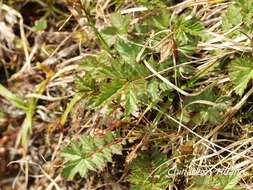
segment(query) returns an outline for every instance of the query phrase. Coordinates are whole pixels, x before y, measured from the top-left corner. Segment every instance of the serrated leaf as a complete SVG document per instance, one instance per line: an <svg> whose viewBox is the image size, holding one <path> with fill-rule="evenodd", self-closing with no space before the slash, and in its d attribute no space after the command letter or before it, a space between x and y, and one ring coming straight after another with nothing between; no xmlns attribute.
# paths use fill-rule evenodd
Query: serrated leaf
<svg viewBox="0 0 253 190"><path fill-rule="evenodd" d="M138 155L140 156L132 163L130 175L128 176L128 180L132 183L131 190L151 189L154 190L162 189L166 189L171 182L170 178L167 176L169 169L169 167L165 164L169 164L165 154L157 153L159 152L155 151L151 153L149 152ZM160 166L163 165L163 167Z"/></svg>
<svg viewBox="0 0 253 190"><path fill-rule="evenodd" d="M222 24L223 22L223 28L225 31L231 29L237 25L241 23L243 23L243 24L240 28L240 30L234 31L231 33L229 34L240 34L240 31L242 31L246 32L251 31L252 25L253 7L253 1L251 0L236 0L235 3L235 4L230 5L227 12L223 18Z"/></svg>
<svg viewBox="0 0 253 190"><path fill-rule="evenodd" d="M131 17L129 16L127 16L116 13L115 15L114 13L111 19L112 25L116 30L117 28L118 33L121 34L126 34L128 29L129 23L130 25Z"/></svg>
<svg viewBox="0 0 253 190"><path fill-rule="evenodd" d="M123 36L127 36L126 35L128 31L128 27L130 23L131 19L131 17L129 16L127 16L116 13L112 15L111 23L112 21L112 26L108 26L102 29L100 32L101 35L108 45L111 46L116 43L117 35Z"/></svg>
<svg viewBox="0 0 253 190"><path fill-rule="evenodd" d="M227 100L226 97L220 97L216 89L214 88L210 88L205 91L199 95L194 97L187 97L184 102L185 106L185 110L182 113L186 121L192 121L196 124L201 125L199 124L204 124L208 122L212 124L218 124L222 122L222 117L220 114L221 111L225 111L230 103L228 98ZM190 113L194 113L193 117L190 118Z"/></svg>
<svg viewBox="0 0 253 190"><path fill-rule="evenodd" d="M92 161L91 159L85 159L87 160L83 160L85 165L86 165L87 169L94 171L96 171L96 166Z"/></svg>
<svg viewBox="0 0 253 190"><path fill-rule="evenodd" d="M111 45L115 44L117 37L117 29L114 27L108 26L110 27L106 27L101 30L101 32L100 32L103 38L109 46L113 46Z"/></svg>
<svg viewBox="0 0 253 190"><path fill-rule="evenodd" d="M238 4L243 10L248 12L251 11L252 11L253 7L253 1L251 0L237 0L235 1L237 6Z"/></svg>
<svg viewBox="0 0 253 190"><path fill-rule="evenodd" d="M210 107L202 110L192 118L192 121L195 121L193 122L199 125L204 124L209 121L209 122L213 124L218 124L222 122L221 117L219 113L219 110L216 109L212 107Z"/></svg>
<svg viewBox="0 0 253 190"><path fill-rule="evenodd" d="M97 88L96 87L95 81L88 73L85 78L77 77L77 79L75 81L75 87L78 93L79 91L79 97L82 93L83 95L93 91Z"/></svg>
<svg viewBox="0 0 253 190"><path fill-rule="evenodd" d="M156 15L149 18L151 19L147 21L149 21L149 25L153 26L161 30L163 30L167 28L169 26L170 22L171 15L170 14L167 10L162 9L160 13L158 14L160 15Z"/></svg>
<svg viewBox="0 0 253 190"><path fill-rule="evenodd" d="M74 151L73 149L69 148L67 149L65 149L61 154L61 156L65 157L66 159L77 160L81 159L81 156Z"/></svg>
<svg viewBox="0 0 253 190"><path fill-rule="evenodd" d="M112 60L110 66L104 66L99 72L102 78L109 79L107 78L119 80L126 79L125 73L123 73L127 70L125 68L124 70L124 65L118 60Z"/></svg>
<svg viewBox="0 0 253 190"><path fill-rule="evenodd" d="M227 31L231 29L237 25L241 22L242 22L242 18L243 19L241 14L240 9L237 9L239 8L233 5L231 5L228 9L226 14L224 15L226 16L223 16L222 24L223 30Z"/></svg>
<svg viewBox="0 0 253 190"><path fill-rule="evenodd" d="M96 107L99 107L109 102L114 98L118 96L124 89L125 85L125 83L120 81L114 81L108 84L105 84L102 88L100 94L96 97L95 104Z"/></svg>
<svg viewBox="0 0 253 190"><path fill-rule="evenodd" d="M116 43L115 48L121 57L125 62L129 64L133 64L136 63L136 58L139 52L140 48L138 46L134 45L130 45L130 44L125 42L121 40L120 40Z"/></svg>
<svg viewBox="0 0 253 190"><path fill-rule="evenodd" d="M79 140L74 141L69 145L62 151L61 155L64 159L65 163L62 172L63 176L68 177L66 178L73 179L78 173L82 177L86 176L89 170L95 171L99 171L103 170L107 163L112 161L112 156L115 154L121 154L122 149L121 145L114 141L113 134L109 133L104 137L93 137L86 135L82 136Z"/></svg>
<svg viewBox="0 0 253 190"><path fill-rule="evenodd" d="M250 80L253 79L253 73L252 66L253 61L252 57L248 56L244 56L244 57L237 58L231 62L231 64L229 70L229 75L235 86L234 90L238 95L242 96Z"/></svg>
<svg viewBox="0 0 253 190"><path fill-rule="evenodd" d="M129 90L126 96L126 97L125 111L126 115L129 115L134 112L138 110L137 101L137 99L135 95L132 90Z"/></svg>
<svg viewBox="0 0 253 190"><path fill-rule="evenodd" d="M233 174L235 175L221 176L219 179L221 186L223 189L224 190L230 190L236 187L238 182L240 181L240 176L238 175Z"/></svg>
<svg viewBox="0 0 253 190"><path fill-rule="evenodd" d="M79 173L81 177L83 177L87 174L88 170L88 168L85 162L85 160L81 159L83 160L79 160L81 161L73 168L72 173L74 174L70 174L73 176L77 173Z"/></svg>
<svg viewBox="0 0 253 190"><path fill-rule="evenodd" d="M241 190L243 189L236 185L239 182L240 178L237 174L232 174L234 175L227 175L229 176L224 175L208 176L198 177L194 177L192 182L193 184L189 190L195 190L199 189L201 190L210 189L229 190Z"/></svg>
<svg viewBox="0 0 253 190"><path fill-rule="evenodd" d="M152 101L154 101L158 99L159 99L159 93L158 95L159 91L159 84L156 80L152 80L148 85L147 89L152 99Z"/></svg>
<svg viewBox="0 0 253 190"><path fill-rule="evenodd" d="M82 175L85 175L87 173L87 169L86 167L82 167L80 168L80 167L81 165L80 163L83 161L80 159L72 162L71 162L65 166L64 167L62 171L62 175L65 177L66 177L71 180L74 178L77 173L79 173L79 171L81 168L82 172Z"/></svg>
<svg viewBox="0 0 253 190"><path fill-rule="evenodd" d="M186 44L193 41L193 37L197 37L202 38L205 36L204 33L204 27L202 23L200 22L195 18L189 19L191 20L186 20L186 17L184 16L181 17L177 17L179 18L175 19L174 28L176 41L183 43L181 44Z"/></svg>
<svg viewBox="0 0 253 190"><path fill-rule="evenodd" d="M193 182L191 182L195 185L193 186L200 186L198 187L205 186L214 186L215 184L213 179L212 176L199 176L201 177L197 177L193 178Z"/></svg>
<svg viewBox="0 0 253 190"><path fill-rule="evenodd" d="M112 162L111 151L111 149L109 148L104 148L106 149L102 149L104 150L102 151L105 159L109 162Z"/></svg>
<svg viewBox="0 0 253 190"><path fill-rule="evenodd" d="M98 153L96 155L95 153L92 157L92 161L96 166L96 168L100 171L102 171L105 166L105 161L103 155L104 154Z"/></svg>

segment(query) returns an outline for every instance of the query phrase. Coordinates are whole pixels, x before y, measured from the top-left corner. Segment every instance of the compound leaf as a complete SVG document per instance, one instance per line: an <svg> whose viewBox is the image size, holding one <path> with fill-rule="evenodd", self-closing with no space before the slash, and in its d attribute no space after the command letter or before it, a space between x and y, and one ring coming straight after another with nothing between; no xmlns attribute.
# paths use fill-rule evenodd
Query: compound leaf
<svg viewBox="0 0 253 190"><path fill-rule="evenodd" d="M235 86L234 90L238 95L242 96L250 80L253 79L252 61L253 61L252 57L246 56L238 58L232 61L229 74L231 79L233 82Z"/></svg>

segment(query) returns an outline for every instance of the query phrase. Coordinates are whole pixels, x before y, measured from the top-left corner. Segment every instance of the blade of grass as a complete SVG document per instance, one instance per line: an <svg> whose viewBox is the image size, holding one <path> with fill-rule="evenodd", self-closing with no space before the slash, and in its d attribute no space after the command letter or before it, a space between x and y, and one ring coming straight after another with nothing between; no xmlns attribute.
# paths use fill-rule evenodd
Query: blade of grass
<svg viewBox="0 0 253 190"><path fill-rule="evenodd" d="M19 97L15 95L10 91L2 85L0 83L0 95L7 99L8 101L18 108L24 110L22 111L26 111L28 110L28 106L27 103L26 103Z"/></svg>
<svg viewBox="0 0 253 190"><path fill-rule="evenodd" d="M32 119L35 113L36 108L38 100L38 98L32 98L30 101L29 106L26 112L26 117L22 125L21 132L21 143L23 147L27 148L28 144L28 141L30 136L32 132ZM38 85L35 91L39 94L43 94L46 88L46 86L50 80L52 76L53 75L50 75ZM17 144L19 144L18 142Z"/></svg>
<svg viewBox="0 0 253 190"><path fill-rule="evenodd" d="M66 109L65 110L62 116L61 117L60 123L62 127L64 125L66 121L69 114L75 105L79 100L81 100L84 95L83 93L77 93L71 100L68 104Z"/></svg>

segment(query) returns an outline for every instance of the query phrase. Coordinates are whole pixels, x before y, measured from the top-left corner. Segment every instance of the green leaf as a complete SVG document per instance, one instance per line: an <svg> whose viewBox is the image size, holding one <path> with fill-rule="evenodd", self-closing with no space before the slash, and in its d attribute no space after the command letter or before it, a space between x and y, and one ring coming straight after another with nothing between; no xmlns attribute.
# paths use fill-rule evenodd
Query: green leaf
<svg viewBox="0 0 253 190"><path fill-rule="evenodd" d="M77 77L75 81L75 87L78 93L82 94L86 94L90 92L93 92L96 88L95 80L90 76L92 75L86 74L85 78Z"/></svg>
<svg viewBox="0 0 253 190"><path fill-rule="evenodd" d="M27 111L28 109L28 104L27 104L20 98L14 94L2 85L0 83L0 95L7 99L9 101L15 106L18 108L24 110L22 111Z"/></svg>
<svg viewBox="0 0 253 190"><path fill-rule="evenodd" d="M139 52L140 49L141 48L135 45L132 45L121 40L120 40L116 43L115 48L118 52L121 57L125 62L129 64L132 64L136 63L136 58Z"/></svg>
<svg viewBox="0 0 253 190"><path fill-rule="evenodd" d="M203 188L215 186L216 184L212 176L201 176L199 177L195 177L194 176L193 181L192 183L199 188L199 187ZM193 188L189 189L191 190L195 189Z"/></svg>
<svg viewBox="0 0 253 190"><path fill-rule="evenodd" d="M226 14L223 16L222 25L224 31L227 31L231 29L237 25L241 23L243 23L240 28L240 31L233 31L230 35L235 35L235 34L239 35L241 31L248 32L252 31L252 27L253 7L253 1L251 0L235 0L235 4L231 4L228 9Z"/></svg>
<svg viewBox="0 0 253 190"><path fill-rule="evenodd" d="M82 93L76 93L75 95L68 104L67 107L61 117L60 123L63 127L65 123L69 114L72 110L73 108L80 99L81 101L81 98L85 95Z"/></svg>
<svg viewBox="0 0 253 190"><path fill-rule="evenodd" d="M32 108L27 111L25 119L22 124L21 129L21 143L26 149L28 145L28 141L30 136L32 132L32 118L34 113L34 109L31 107L35 106L31 104L30 106L29 104L29 108Z"/></svg>
<svg viewBox="0 0 253 190"><path fill-rule="evenodd" d="M209 121L209 122L213 124L218 124L222 122L221 117L219 113L219 110L215 109L214 107L210 107L202 110L192 118L192 122L193 120L196 124L201 125L199 124L204 124Z"/></svg>
<svg viewBox="0 0 253 190"><path fill-rule="evenodd" d="M237 184L240 180L240 176L235 174L231 175L225 176L221 176L219 179L221 186L223 189L224 190L229 190L234 189L237 185Z"/></svg>
<svg viewBox="0 0 253 190"><path fill-rule="evenodd" d="M126 115L129 115L134 112L138 110L137 101L137 99L132 90L129 90L126 96L126 100L125 111Z"/></svg>
<svg viewBox="0 0 253 190"><path fill-rule="evenodd" d="M111 19L112 25L113 26L108 26L102 29L100 32L101 35L108 45L111 46L115 44L117 39L117 35L126 36L128 32L128 28L131 20L131 17L130 16L126 16L116 13L117 14L113 14Z"/></svg>
<svg viewBox="0 0 253 190"><path fill-rule="evenodd" d="M223 15L222 26L224 31L227 31L231 29L237 25L241 22L242 22L242 18L243 19L239 8L233 5L231 5L228 9L226 14L225 15L224 17Z"/></svg>
<svg viewBox="0 0 253 190"><path fill-rule="evenodd" d="M193 37L203 38L205 36L204 31L204 27L202 23L200 22L194 17L192 19L188 20L186 20L186 16L179 16L181 17L177 17L174 22L174 30L176 41L183 43L181 44L186 44L193 41L194 43Z"/></svg>
<svg viewBox="0 0 253 190"><path fill-rule="evenodd" d="M34 29L37 31L44 31L47 27L47 20L43 19L42 19L35 21Z"/></svg>
<svg viewBox="0 0 253 190"><path fill-rule="evenodd" d="M207 123L208 122L212 124L219 124L222 122L222 118L220 114L220 112L225 111L230 104L230 99L219 95L217 89L215 88L210 88L205 91L197 96L193 97L187 97L184 102L185 106L183 111L182 112L183 115L186 120L191 121L198 125ZM192 114L190 113L194 113L192 117L190 118L188 116Z"/></svg>
<svg viewBox="0 0 253 190"><path fill-rule="evenodd" d="M162 9L160 13L158 14L160 15L157 15L150 17L149 21L148 19L149 25L156 27L158 29L163 30L167 28L168 28L168 27L170 23L171 14L166 10L164 9Z"/></svg>
<svg viewBox="0 0 253 190"><path fill-rule="evenodd" d="M96 58L94 57L87 57L83 62L81 65L81 69L82 67L85 71L90 72L94 71L95 70L98 68L98 63Z"/></svg>
<svg viewBox="0 0 253 190"><path fill-rule="evenodd" d="M125 80L127 79L126 73L125 73L127 69L125 64L123 64L118 60L112 60L111 63L112 64L108 66L104 66L99 72L99 73L101 77L101 78L108 79Z"/></svg>
<svg viewBox="0 0 253 190"><path fill-rule="evenodd" d="M152 101L154 101L159 99L159 83L155 80L151 80L149 84L148 83L148 87L147 89L152 99Z"/></svg>
<svg viewBox="0 0 253 190"><path fill-rule="evenodd" d="M218 175L212 176L194 177L192 182L192 186L188 189L191 190L208 190L214 188L216 188L222 190L240 190L244 189L236 185L240 180L240 176L236 174L231 174L233 175Z"/></svg>
<svg viewBox="0 0 253 190"><path fill-rule="evenodd" d="M118 33L121 34L125 34L127 33L129 24L130 24L131 18L130 16L126 16L116 13L117 14L113 14L112 19L111 17L112 26L117 29Z"/></svg>
<svg viewBox="0 0 253 190"><path fill-rule="evenodd" d="M245 12L249 12L253 11L252 8L253 10L253 1L251 0L236 0L235 3L236 1L236 6L237 4L240 8L241 6L241 9Z"/></svg>
<svg viewBox="0 0 253 190"><path fill-rule="evenodd" d="M162 154L156 151L152 151L154 152L147 152L140 154L138 158L132 163L130 175L128 176L128 180L131 182L132 186L131 185L131 190L144 190L142 189L162 190L167 188L170 183L171 185L171 180L168 176L169 168L168 164L169 164L165 154Z"/></svg>
<svg viewBox="0 0 253 190"><path fill-rule="evenodd" d="M117 142L116 143L112 133L108 133L105 137L96 137L98 136L93 137L86 135L82 136L79 140L74 141L63 149L61 153L65 163L61 174L69 179L73 179L78 173L82 177L86 176L89 170L96 171L102 171L108 162L112 162L112 156L115 154L121 154L122 147L120 143Z"/></svg>
<svg viewBox="0 0 253 190"><path fill-rule="evenodd" d="M69 179L73 179L76 174L76 173L80 172L76 169L79 169L75 166L77 166L81 160L80 158L80 160L72 161L72 162L65 165L62 171L62 174L63 176L68 178ZM83 171L87 171L86 168L82 168Z"/></svg>
<svg viewBox="0 0 253 190"><path fill-rule="evenodd" d="M242 56L244 57L239 57L232 61L230 66L229 69L229 74L230 78L233 82L235 86L234 90L238 95L242 96L250 80L253 79L253 72L252 68L253 64L253 60L251 56Z"/></svg>
<svg viewBox="0 0 253 190"><path fill-rule="evenodd" d="M102 87L100 94L96 97L95 104L96 107L100 107L100 106L104 105L112 100L112 99L117 97L124 89L126 82L118 81L113 81L113 82L106 84Z"/></svg>
<svg viewBox="0 0 253 190"><path fill-rule="evenodd" d="M101 30L101 32L100 32L103 38L109 46L113 46L111 45L115 44L117 37L117 29L114 27L108 26L110 27L106 27Z"/></svg>

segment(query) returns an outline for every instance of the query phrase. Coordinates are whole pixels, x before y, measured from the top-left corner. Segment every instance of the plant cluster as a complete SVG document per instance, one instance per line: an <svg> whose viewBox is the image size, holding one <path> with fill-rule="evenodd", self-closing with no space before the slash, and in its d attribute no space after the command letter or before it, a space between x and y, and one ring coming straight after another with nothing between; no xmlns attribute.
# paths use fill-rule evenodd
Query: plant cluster
<svg viewBox="0 0 253 190"><path fill-rule="evenodd" d="M188 142L182 146L180 151L173 150L171 155L171 146L175 146L172 141L166 139L166 135L171 131L177 131L181 124L196 128L204 135L203 131L210 132L216 125L222 125L228 116L227 109L244 94L252 78L251 74L252 54L243 52L233 51L226 49L221 53L213 51L200 52L198 45L212 40L212 36L208 32L207 26L201 21L201 17L189 9L177 15L172 11L166 8L165 4L157 2L159 11L147 12L137 23L131 24L132 17L128 15L112 14L111 19L111 24L101 29L100 34L108 49L102 49L94 56L88 57L81 65L86 74L76 80L76 86L77 92L82 94L88 100L86 105L88 109L98 110L102 108L108 116L115 116L115 119L126 120L131 123L115 131L133 128L137 132L143 134L134 138L134 142L140 141L138 150L134 149L130 154L136 154L137 158L132 160L129 178L132 189L166 189L172 184L171 179L166 174L171 166L167 162L178 157L185 157L177 167L181 167L191 163L194 157L192 147ZM222 14L222 30L218 35L225 35L223 41L230 37L233 39L250 32L251 20L251 1L244 2L239 0L227 7L227 12ZM218 180L214 177L207 177L195 183L193 177L193 186L189 189L237 189L241 188L235 186L238 182L238 176L226 176L218 175ZM141 152L142 147L146 147L150 150L159 149L155 154ZM150 4L150 9L155 10L154 4L143 1L138 2L144 5ZM220 84L227 76L233 83ZM209 61L206 65L194 59L205 60L205 55ZM190 134L189 138L194 142L198 139ZM233 97L227 93L230 92L239 95ZM217 56L218 58L212 62L212 57ZM179 121L171 120L171 115ZM240 29L233 29L241 24ZM129 138L134 134L129 131Z"/></svg>

